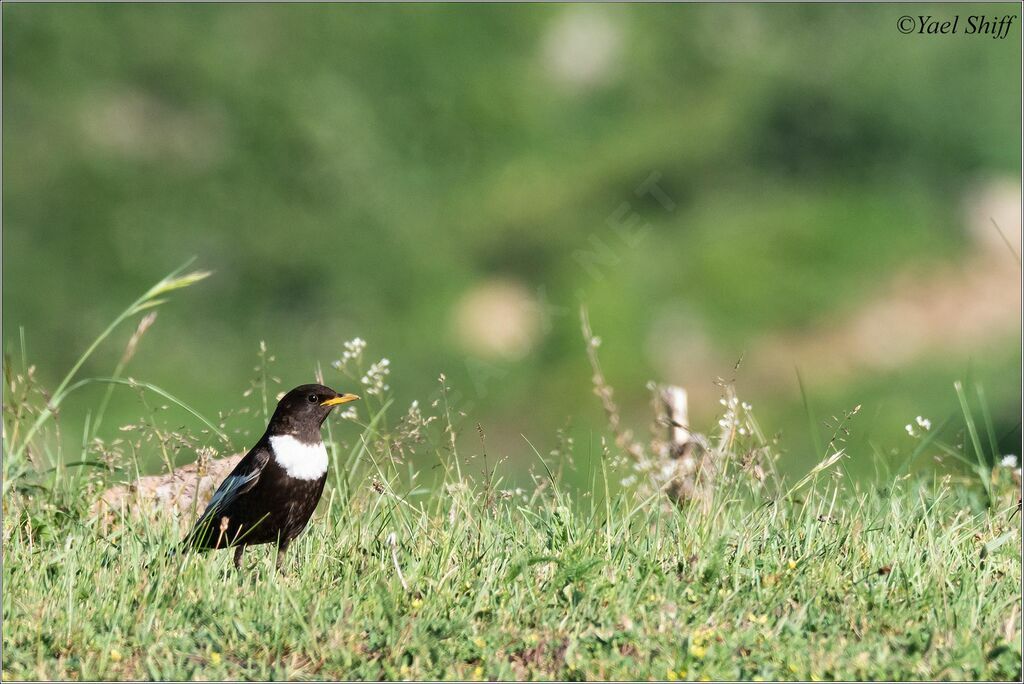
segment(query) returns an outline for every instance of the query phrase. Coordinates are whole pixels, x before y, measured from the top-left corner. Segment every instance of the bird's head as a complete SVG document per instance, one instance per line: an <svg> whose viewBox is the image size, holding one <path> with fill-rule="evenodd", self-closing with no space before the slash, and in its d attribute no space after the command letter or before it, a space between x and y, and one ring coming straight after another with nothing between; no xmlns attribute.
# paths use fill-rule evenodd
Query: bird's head
<svg viewBox="0 0 1024 684"><path fill-rule="evenodd" d="M355 394L340 393L328 387L317 384L307 384L295 388L285 394L280 400L268 427L269 434L290 434L299 437L315 438L319 441L319 429L334 407L360 399Z"/></svg>

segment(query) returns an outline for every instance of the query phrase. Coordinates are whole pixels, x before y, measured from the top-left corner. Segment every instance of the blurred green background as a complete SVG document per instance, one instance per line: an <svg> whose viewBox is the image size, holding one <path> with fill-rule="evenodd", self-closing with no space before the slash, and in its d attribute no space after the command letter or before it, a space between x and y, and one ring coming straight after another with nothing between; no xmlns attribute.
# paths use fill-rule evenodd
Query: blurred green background
<svg viewBox="0 0 1024 684"><path fill-rule="evenodd" d="M436 394L438 373L445 372L472 424L483 424L489 451L518 465L532 459L523 434L544 453L563 425L583 445L605 424L591 385L576 311L588 305L607 374L628 417L640 431L650 422L646 381L682 383L690 391L693 422L707 430L719 409L715 376L733 379L768 431L781 431L786 470L817 462L795 371L801 371L816 422L863 403L851 430L852 472L871 473L870 453L913 446L902 427L920 414L937 422L958 410L952 382L968 377L984 384L1005 454L1020 452L1020 267L993 224L1020 250L1020 5L650 5L408 6L314 5L5 5L3 11L3 335L5 350L18 356L19 325L39 374L52 387L100 330L135 296L189 257L215 274L162 309L128 370L210 413L244 405L260 339L267 341L284 388L310 380L319 361L328 382L352 391L329 366L347 338L364 337L370 359L389 357L398 410ZM902 35L895 25L901 15L1008 15L1016 16L1009 37ZM84 375L109 375L131 330L129 326L84 368ZM61 429L74 436L97 394L82 393L64 406ZM117 391L110 426L134 419L141 409L132 392ZM240 420L249 431L263 428L252 414Z"/></svg>

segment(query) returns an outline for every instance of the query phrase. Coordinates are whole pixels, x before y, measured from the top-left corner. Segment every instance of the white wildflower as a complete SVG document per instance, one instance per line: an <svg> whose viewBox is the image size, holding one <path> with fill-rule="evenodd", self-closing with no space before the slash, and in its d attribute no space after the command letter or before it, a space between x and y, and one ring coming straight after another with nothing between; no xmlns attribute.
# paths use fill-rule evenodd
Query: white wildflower
<svg viewBox="0 0 1024 684"><path fill-rule="evenodd" d="M360 379L366 390L367 394L380 396L390 388L385 381L390 372L390 361L386 358L382 358L381 360L371 365L364 376Z"/></svg>
<svg viewBox="0 0 1024 684"><path fill-rule="evenodd" d="M526 493L523 488L517 487L518 488L507 490L501 490L500 494L502 499L506 499L506 500L518 497L525 500L526 498Z"/></svg>
<svg viewBox="0 0 1024 684"><path fill-rule="evenodd" d="M660 477L662 481L668 481L675 477L678 468L677 461L670 461L662 464L660 471Z"/></svg>
<svg viewBox="0 0 1024 684"><path fill-rule="evenodd" d="M366 348L366 341L359 337L357 337L344 343L345 351L349 354L351 358L357 357Z"/></svg>
<svg viewBox="0 0 1024 684"><path fill-rule="evenodd" d="M912 424L906 424L905 429L909 436L914 437L916 436L916 433Z"/></svg>
<svg viewBox="0 0 1024 684"><path fill-rule="evenodd" d="M351 361L358 361L366 347L366 341L359 337L350 340L343 343L344 350L340 358L332 363L332 367L339 370L345 369Z"/></svg>
<svg viewBox="0 0 1024 684"><path fill-rule="evenodd" d="M1007 468L1012 469L1016 468L1018 461L1017 456L1012 454L1007 455L1003 456L1000 462L1000 466Z"/></svg>
<svg viewBox="0 0 1024 684"><path fill-rule="evenodd" d="M358 419L358 414L356 406L351 406L338 414L340 418L344 420L357 421Z"/></svg>
<svg viewBox="0 0 1024 684"><path fill-rule="evenodd" d="M916 423L926 431L931 429L931 421L920 416L916 416Z"/></svg>

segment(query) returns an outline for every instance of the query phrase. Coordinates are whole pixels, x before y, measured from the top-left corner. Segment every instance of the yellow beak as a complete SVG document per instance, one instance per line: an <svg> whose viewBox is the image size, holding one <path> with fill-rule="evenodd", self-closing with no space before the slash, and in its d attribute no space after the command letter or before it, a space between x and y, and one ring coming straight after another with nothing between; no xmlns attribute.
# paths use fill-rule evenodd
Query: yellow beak
<svg viewBox="0 0 1024 684"><path fill-rule="evenodd" d="M351 394L342 394L327 400L321 403L321 405L326 407L339 405L351 402L360 399L357 395Z"/></svg>

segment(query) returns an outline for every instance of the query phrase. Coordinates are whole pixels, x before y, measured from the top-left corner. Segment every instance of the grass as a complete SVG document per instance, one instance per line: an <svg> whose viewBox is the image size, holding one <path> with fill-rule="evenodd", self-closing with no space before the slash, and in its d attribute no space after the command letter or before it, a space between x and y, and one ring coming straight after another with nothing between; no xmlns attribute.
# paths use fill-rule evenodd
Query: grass
<svg viewBox="0 0 1024 684"><path fill-rule="evenodd" d="M165 514L106 520L89 510L100 488L139 470L139 463L169 448L184 452L216 441L214 431L195 435L174 432L170 415L152 407L151 422L99 443L86 439L76 468L68 465L78 440L60 435L53 399L33 385L30 370L5 363L3 679L874 679L1019 679L1021 675L1021 581L1019 484L1010 468L993 467L984 412L973 418L983 394L957 387L964 409L962 424L922 436L916 457L936 451L967 461L963 474L880 475L873 483L843 477L843 462L872 455L846 453L842 442L854 410L836 424L820 465L792 483L777 479L772 445L743 406L709 436L723 465L704 506L669 507L663 495L619 484L633 469L610 436L585 445L564 441L547 454L522 444L534 465L528 485L518 489L502 479L506 465L487 452L485 429L464 430L443 379L437 400L405 414L395 410L386 392L368 397L369 419L328 424L333 466L325 497L308 531L292 546L285 574L276 574L268 547L250 549L243 573L233 571L230 553L165 557L183 529ZM752 478L744 465L757 453L767 475Z"/></svg>

